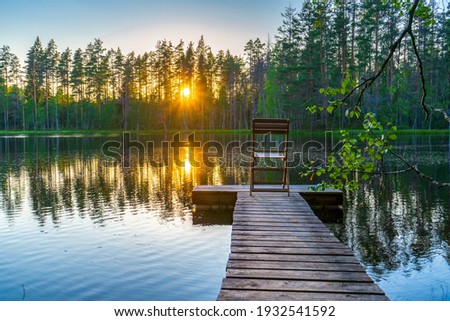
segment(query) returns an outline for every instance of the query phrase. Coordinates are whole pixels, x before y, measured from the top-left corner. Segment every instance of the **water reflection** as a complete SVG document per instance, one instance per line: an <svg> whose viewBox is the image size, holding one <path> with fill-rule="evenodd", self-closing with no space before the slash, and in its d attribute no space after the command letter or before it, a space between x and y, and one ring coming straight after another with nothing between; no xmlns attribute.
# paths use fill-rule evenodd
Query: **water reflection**
<svg viewBox="0 0 450 321"><path fill-rule="evenodd" d="M111 137L29 137L25 138L0 138L0 240L3 245L0 251L0 300L21 300L25 287L27 300L213 300L217 297L229 252L230 226L198 223L192 214L191 191L196 184L220 183L221 171L217 168L206 169L184 166L153 167L146 163L141 166L106 166L100 152L102 144Z"/></svg>
<svg viewBox="0 0 450 321"><path fill-rule="evenodd" d="M161 222L186 221L202 228L216 224L230 224L230 213L224 210L215 211L209 209L192 212L191 191L197 185L248 184L248 168L237 166L246 158L233 150L214 167L193 166L189 148L180 149L181 166L177 166L169 159L167 166L155 167L148 162L139 163L138 158L133 158L131 166L105 166L104 159L100 153L102 144L110 137L34 137L4 138L0 140L0 213L12 228L27 212L43 231L50 226L58 227L66 220L76 219L89 220L96 226L102 227L125 220L128 214L134 215L144 211L154 213ZM358 193L345 194L345 213L344 224L329 225L335 234L350 246L391 299L419 299L450 300L450 229L449 188L438 189L413 174L391 177L383 181L363 186ZM450 142L448 136L404 137L398 142L397 152L412 161L417 161L422 171L443 181L450 181ZM244 141L248 136L230 135L206 135L200 141L214 140L226 144L231 141ZM290 173L292 184L310 184L308 180L302 180L298 174L301 168L293 168ZM155 156L159 157L166 152L160 142L169 138L163 136L155 138ZM296 137L296 147L305 141L306 137ZM204 156L197 150L194 159L199 160ZM398 165L392 160L392 168ZM142 136L143 141L151 138Z"/></svg>
<svg viewBox="0 0 450 321"><path fill-rule="evenodd" d="M83 138L34 137L21 139L5 138L1 139L1 165L0 178L2 202L5 213L12 220L21 213L20 209L30 207L37 221L42 225L49 221L57 225L61 214L70 215L77 213L83 217L90 217L94 223L104 223L108 216L123 212L124 208L137 207L143 204L149 204L152 209L161 209L161 220L171 220L173 215L184 215L182 208L191 208L191 191L197 184L211 184L218 185L230 182L224 177L241 177L247 175L246 170L235 167L223 169L218 166L206 168L191 166L188 147L181 149L182 166L176 166L170 159L167 166L155 167L148 162L139 164L136 157L128 168L121 166L105 166L104 158L99 151L105 138L81 137ZM159 148L154 153L161 154L166 152ZM196 155L196 159L200 159L201 155Z"/></svg>
<svg viewBox="0 0 450 321"><path fill-rule="evenodd" d="M338 237L348 243L367 268L372 276L392 298L422 300L450 300L450 224L449 189L434 186L412 174L413 173L389 178L380 182L363 186L359 192L346 194L345 224L331 226ZM422 171L445 182L449 180L449 145L446 137L436 137L430 142L416 138L398 147L398 151L410 159L418 161ZM424 275L428 276L422 281Z"/></svg>

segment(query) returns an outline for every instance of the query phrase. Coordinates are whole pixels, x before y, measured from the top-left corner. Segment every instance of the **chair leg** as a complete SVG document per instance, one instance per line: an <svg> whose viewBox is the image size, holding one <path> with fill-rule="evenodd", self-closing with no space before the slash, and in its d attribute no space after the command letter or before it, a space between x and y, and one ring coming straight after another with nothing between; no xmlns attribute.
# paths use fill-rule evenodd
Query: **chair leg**
<svg viewBox="0 0 450 321"><path fill-rule="evenodd" d="M250 196L252 196L252 192L254 187L254 183L253 185L254 180L253 175L254 177L253 168L253 162L252 162L250 174Z"/></svg>
<svg viewBox="0 0 450 321"><path fill-rule="evenodd" d="M289 173L287 172L286 176L287 182L288 196L289 198L290 196L290 192L289 177Z"/></svg>
<svg viewBox="0 0 450 321"><path fill-rule="evenodd" d="M287 165L287 161L284 161L284 165L283 182L283 190L286 186L288 193L288 198L290 195L289 179L289 175Z"/></svg>

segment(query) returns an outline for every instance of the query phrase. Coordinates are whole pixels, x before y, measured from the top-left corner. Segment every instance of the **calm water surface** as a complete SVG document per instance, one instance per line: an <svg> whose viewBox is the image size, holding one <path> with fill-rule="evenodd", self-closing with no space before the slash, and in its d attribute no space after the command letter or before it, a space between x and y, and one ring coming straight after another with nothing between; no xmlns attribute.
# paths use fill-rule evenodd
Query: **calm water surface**
<svg viewBox="0 0 450 321"><path fill-rule="evenodd" d="M202 184L248 184L248 170L240 165L239 153L225 153L215 167L192 166L188 150L182 152L178 166L170 158L165 167L152 167L147 158L141 165L133 161L127 169L122 166L104 166L105 157L101 153L101 147L108 140L121 141L121 137L0 137L0 296L0 300L216 300L229 252L231 227L222 223L229 220L229 214L224 211L194 211L191 201L191 192L194 186ZM360 192L346 195L345 223L329 225L333 232L354 251L371 276L393 300L450 300L450 233L449 188L437 189L412 173L364 186ZM396 150L412 161L417 161L423 172L449 182L449 136L401 137ZM160 141L173 139L168 136L132 136L140 141L155 140L155 159L164 154ZM196 137L202 141L214 140L226 144L231 141L244 141L247 136L205 135ZM309 183L298 178L299 167L291 170L291 183ZM297 152L307 138L296 137ZM199 161L204 154L197 150L194 158ZM393 160L392 167L401 166Z"/></svg>

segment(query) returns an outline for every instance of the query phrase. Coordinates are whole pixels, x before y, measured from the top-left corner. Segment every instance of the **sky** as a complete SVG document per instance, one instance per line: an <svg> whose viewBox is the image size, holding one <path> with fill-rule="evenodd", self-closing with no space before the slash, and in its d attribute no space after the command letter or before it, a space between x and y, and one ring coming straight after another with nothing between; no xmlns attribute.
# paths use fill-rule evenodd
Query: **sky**
<svg viewBox="0 0 450 321"><path fill-rule="evenodd" d="M85 49L88 43L99 37L107 49L120 47L123 53L134 51L138 54L153 50L158 40L168 39L176 46L182 38L186 45L191 41L197 43L201 35L214 52L229 49L233 54L242 55L245 44L251 39L267 40L268 35L273 38L282 22L281 13L290 5L300 9L302 0L39 0L0 0L1 15L0 24L0 46L9 45L12 51L23 61L38 35L44 46L53 38L61 52L67 47L73 50L79 48Z"/></svg>

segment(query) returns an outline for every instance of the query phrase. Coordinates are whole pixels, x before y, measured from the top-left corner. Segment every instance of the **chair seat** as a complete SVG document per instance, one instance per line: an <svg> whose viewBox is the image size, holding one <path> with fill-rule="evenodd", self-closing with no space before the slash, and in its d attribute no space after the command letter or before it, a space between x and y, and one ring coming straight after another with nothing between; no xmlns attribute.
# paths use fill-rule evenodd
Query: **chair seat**
<svg viewBox="0 0 450 321"><path fill-rule="evenodd" d="M254 155L254 157L259 158L273 158L282 159L285 157L285 153L279 152L255 152Z"/></svg>

